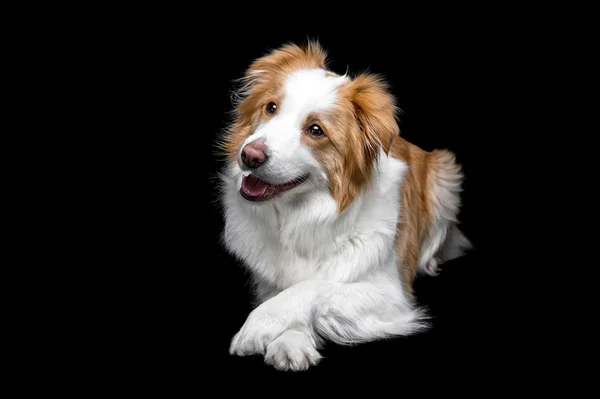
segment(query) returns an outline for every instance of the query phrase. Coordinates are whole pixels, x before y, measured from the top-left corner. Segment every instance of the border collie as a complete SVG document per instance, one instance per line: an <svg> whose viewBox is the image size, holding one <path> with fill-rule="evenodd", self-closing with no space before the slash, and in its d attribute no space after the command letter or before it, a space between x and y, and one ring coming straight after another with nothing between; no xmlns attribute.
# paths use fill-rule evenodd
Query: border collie
<svg viewBox="0 0 600 399"><path fill-rule="evenodd" d="M417 273L437 275L439 264L463 255L472 244L457 227L463 174L452 152L445 150L425 151L401 138L397 120L399 109L388 85L380 75L365 73L354 76L338 74L328 69L325 51L316 41L302 46L287 44L255 60L241 79L235 91L231 122L217 141L227 163L221 172L220 195L225 223L222 239L228 251L245 265L250 272L255 290L256 306L230 344L231 355L263 355L266 363L280 370L304 370L320 361L319 348L328 341L347 345L416 333L428 327L426 312L415 303L412 286Z"/></svg>

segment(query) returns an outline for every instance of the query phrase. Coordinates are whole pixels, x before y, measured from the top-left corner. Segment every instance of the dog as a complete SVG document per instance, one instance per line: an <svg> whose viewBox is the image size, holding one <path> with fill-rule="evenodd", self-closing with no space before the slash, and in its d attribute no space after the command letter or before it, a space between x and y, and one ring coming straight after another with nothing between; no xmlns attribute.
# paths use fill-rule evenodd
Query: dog
<svg viewBox="0 0 600 399"><path fill-rule="evenodd" d="M227 251L250 271L256 305L231 341L229 353L237 356L262 355L266 363L279 370L300 371L319 364L322 357L319 351L327 342L349 345L414 334L429 328L427 313L414 300L413 284L417 274L436 275L442 263L464 255L472 245L458 227L463 177L462 168L449 150L425 151L401 138L398 121L400 110L385 78L373 73L339 74L329 70L326 51L316 40L301 45L287 43L253 60L233 91L232 117L216 141L225 163L220 172L219 184L224 223L222 241Z"/></svg>

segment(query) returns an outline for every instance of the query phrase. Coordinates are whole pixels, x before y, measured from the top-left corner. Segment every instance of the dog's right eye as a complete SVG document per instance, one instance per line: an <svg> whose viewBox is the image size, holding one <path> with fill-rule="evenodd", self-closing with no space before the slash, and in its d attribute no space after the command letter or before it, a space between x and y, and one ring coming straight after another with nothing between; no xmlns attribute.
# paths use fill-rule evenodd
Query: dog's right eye
<svg viewBox="0 0 600 399"><path fill-rule="evenodd" d="M266 107L266 111L271 114L275 113L277 106L274 102L269 102Z"/></svg>

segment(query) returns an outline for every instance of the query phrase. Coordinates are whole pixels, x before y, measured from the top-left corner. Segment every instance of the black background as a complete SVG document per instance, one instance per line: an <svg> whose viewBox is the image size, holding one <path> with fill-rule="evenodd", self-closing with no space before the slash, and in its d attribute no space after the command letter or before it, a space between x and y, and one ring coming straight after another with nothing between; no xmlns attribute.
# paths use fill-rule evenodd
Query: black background
<svg viewBox="0 0 600 399"><path fill-rule="evenodd" d="M514 343L526 340L507 325L507 295L497 271L502 264L496 249L503 225L509 222L496 210L497 199L487 166L505 134L506 119L510 112L505 106L512 78L509 62L498 50L502 46L494 34L481 38L471 32L438 35L426 41L392 32L332 32L303 30L293 33L228 27L227 32L179 28L176 24L120 34L106 50L110 56L92 60L101 72L94 77L98 90L109 98L101 108L99 143L112 149L102 166L113 171L109 193L100 193L106 205L97 214L114 222L103 241L110 266L101 273L111 284L111 291L105 294L103 305L113 305L107 316L111 322L103 326L105 347L114 355L110 370L125 381L137 375L150 385L156 373L187 381L206 377L215 384L218 377L227 377L222 390L239 387L242 378L260 383L315 381L328 382L360 376L363 382L386 375L400 379L453 377L458 386L471 379L515 381L529 356L523 354L508 368L503 365ZM368 71L384 75L403 112L400 121L402 136L425 149L445 148L454 152L465 173L461 227L476 247L469 255L444 265L439 277L423 277L416 282L416 297L433 315L433 328L424 334L347 348L329 345L321 353L326 357L319 366L302 373L281 373L263 364L262 357L239 358L228 355L229 342L250 312L248 277L241 266L225 252L218 239L224 224L218 207L214 179L221 165L215 154L215 137L229 120L231 81L241 76L252 60L287 42L303 43L307 38L318 39L329 55L329 67L339 73Z"/></svg>

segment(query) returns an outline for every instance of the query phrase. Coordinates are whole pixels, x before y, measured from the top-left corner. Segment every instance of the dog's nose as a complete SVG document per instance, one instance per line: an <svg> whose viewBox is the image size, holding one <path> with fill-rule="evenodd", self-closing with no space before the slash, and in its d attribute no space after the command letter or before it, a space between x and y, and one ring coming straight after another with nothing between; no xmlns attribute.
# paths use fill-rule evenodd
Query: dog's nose
<svg viewBox="0 0 600 399"><path fill-rule="evenodd" d="M267 160L267 156L265 152L266 148L265 139L261 138L254 141L246 145L243 149L241 155L242 160L244 164L250 168L257 168L263 164Z"/></svg>

